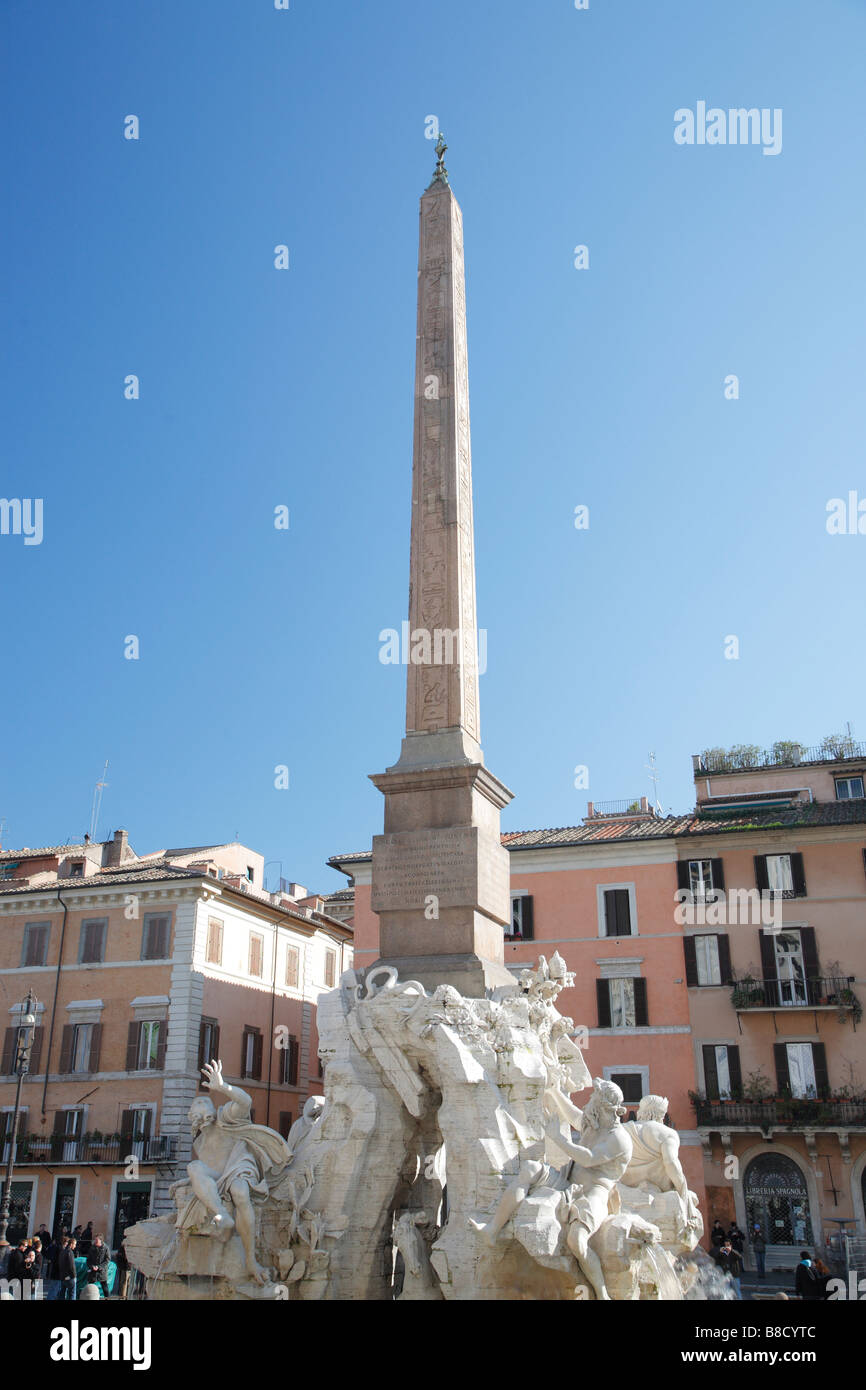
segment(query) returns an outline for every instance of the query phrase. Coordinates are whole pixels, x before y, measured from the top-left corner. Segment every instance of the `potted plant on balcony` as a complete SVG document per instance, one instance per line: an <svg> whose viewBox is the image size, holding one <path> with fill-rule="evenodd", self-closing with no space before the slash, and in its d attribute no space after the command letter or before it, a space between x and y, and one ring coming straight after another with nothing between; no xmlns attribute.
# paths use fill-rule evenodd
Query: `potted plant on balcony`
<svg viewBox="0 0 866 1390"><path fill-rule="evenodd" d="M734 980L731 997L731 1001L735 1009L750 1008L760 1004L763 999L763 985L751 972L746 974Z"/></svg>

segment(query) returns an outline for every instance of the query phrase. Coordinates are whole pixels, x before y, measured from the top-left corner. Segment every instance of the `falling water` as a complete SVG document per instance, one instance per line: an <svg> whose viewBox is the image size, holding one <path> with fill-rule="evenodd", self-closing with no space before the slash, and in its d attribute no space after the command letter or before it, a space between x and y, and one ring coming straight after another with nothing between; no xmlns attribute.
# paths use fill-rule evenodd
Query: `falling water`
<svg viewBox="0 0 866 1390"><path fill-rule="evenodd" d="M164 1267L169 1257L175 1250L178 1244L178 1234L176 1230L171 1239L165 1246L155 1275L151 1285L152 1297L156 1292L156 1286L163 1273Z"/></svg>
<svg viewBox="0 0 866 1390"><path fill-rule="evenodd" d="M649 1244L644 1247L643 1255L645 1264L652 1270L652 1279L645 1282L654 1282L658 1291L658 1299L665 1301L682 1301L684 1297L683 1289L670 1254L661 1246Z"/></svg>
<svg viewBox="0 0 866 1390"><path fill-rule="evenodd" d="M683 1292L682 1296L688 1301L725 1301L736 1300L736 1290L731 1280L700 1247L690 1254L677 1257L674 1268Z"/></svg>

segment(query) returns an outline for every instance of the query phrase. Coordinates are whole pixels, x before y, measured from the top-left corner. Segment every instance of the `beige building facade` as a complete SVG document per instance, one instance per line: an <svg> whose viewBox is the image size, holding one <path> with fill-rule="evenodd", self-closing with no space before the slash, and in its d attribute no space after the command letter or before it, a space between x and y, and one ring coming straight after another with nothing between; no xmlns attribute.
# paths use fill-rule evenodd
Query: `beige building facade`
<svg viewBox="0 0 866 1390"><path fill-rule="evenodd" d="M0 853L0 1012L5 1020L0 1078L0 1157L8 1157L15 1089L14 1066L16 1026L29 987L36 997L37 1025L29 1075L25 1077L9 1236L45 1224L51 1231L93 1221L114 1250L126 1225L167 1207L169 1188L191 1153L186 1111L199 1089L201 1062L221 1056L226 1077L251 1093L256 1120L287 1133L309 1095L321 1092L315 1001L352 963L352 926L327 914L323 900L294 883L266 892L263 857L239 844L191 847L137 856L121 830L109 842Z"/></svg>

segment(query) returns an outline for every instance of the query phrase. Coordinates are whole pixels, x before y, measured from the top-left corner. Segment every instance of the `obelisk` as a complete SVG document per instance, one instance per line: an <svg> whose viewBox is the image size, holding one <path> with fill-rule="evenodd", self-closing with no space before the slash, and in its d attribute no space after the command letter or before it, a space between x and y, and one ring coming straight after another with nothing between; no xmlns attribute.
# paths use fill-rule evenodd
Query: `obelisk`
<svg viewBox="0 0 866 1390"><path fill-rule="evenodd" d="M500 844L500 810L512 799L509 790L485 768L480 741L477 641L462 213L451 189L443 159L446 146L440 134L435 175L420 201L420 223L409 606L406 730L398 763L371 779L385 796L385 833L373 838L372 906L380 918L380 960L432 988L445 982L475 997L514 980L504 966L504 929L510 921L508 854Z"/></svg>

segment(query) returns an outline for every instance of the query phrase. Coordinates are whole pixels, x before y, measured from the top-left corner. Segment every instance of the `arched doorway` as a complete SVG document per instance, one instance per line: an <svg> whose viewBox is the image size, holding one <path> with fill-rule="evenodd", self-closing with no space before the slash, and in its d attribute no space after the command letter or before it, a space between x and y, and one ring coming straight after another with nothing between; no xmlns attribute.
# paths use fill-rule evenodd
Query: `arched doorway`
<svg viewBox="0 0 866 1390"><path fill-rule="evenodd" d="M780 1153L766 1153L754 1158L748 1165L742 1182L749 1227L758 1223L768 1245L793 1245L810 1246L813 1241L812 1223L808 1191L804 1174L792 1159Z"/></svg>

